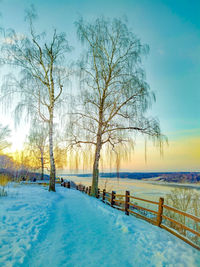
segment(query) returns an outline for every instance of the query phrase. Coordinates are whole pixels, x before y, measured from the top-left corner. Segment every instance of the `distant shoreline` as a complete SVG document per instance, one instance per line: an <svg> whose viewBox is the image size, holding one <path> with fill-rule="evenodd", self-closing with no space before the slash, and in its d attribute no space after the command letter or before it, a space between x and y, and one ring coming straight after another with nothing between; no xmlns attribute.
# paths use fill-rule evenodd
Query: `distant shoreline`
<svg viewBox="0 0 200 267"><path fill-rule="evenodd" d="M185 188L189 188L193 189L200 190L200 183L194 183L196 184L192 183L188 184L189 183L182 184L174 182L175 183L169 182L161 182L157 181L153 182L145 180L142 181L147 181L149 183L154 185L158 185L170 187Z"/></svg>
<svg viewBox="0 0 200 267"><path fill-rule="evenodd" d="M172 184L172 186L179 184L178 186L181 187L192 185L196 187L196 185L200 185L200 172L143 172L118 172L120 173L113 172L107 173L100 173L99 175L100 179L105 178L113 179L114 178L126 179L135 180L141 180L151 182L156 182L164 186L166 182L168 186L169 185ZM80 174L76 173L78 174L63 174L59 176L75 176L81 178L91 178L93 174L89 173L85 174Z"/></svg>

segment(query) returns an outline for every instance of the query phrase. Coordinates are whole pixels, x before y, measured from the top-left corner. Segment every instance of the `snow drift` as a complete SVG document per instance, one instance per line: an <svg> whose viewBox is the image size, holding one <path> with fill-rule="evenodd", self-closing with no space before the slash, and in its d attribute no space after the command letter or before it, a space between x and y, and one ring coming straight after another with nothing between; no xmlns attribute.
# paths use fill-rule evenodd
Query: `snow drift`
<svg viewBox="0 0 200 267"><path fill-rule="evenodd" d="M78 191L57 186L57 193L48 192L47 189L38 185L25 185L15 186L11 185L9 189L8 196L0 198L0 266L46 266L50 267L63 266L121 266L186 266L190 267L195 266L200 266L200 253L196 250L180 240L161 229L146 222L131 216L126 216L121 212L110 207L98 200L90 197Z"/></svg>

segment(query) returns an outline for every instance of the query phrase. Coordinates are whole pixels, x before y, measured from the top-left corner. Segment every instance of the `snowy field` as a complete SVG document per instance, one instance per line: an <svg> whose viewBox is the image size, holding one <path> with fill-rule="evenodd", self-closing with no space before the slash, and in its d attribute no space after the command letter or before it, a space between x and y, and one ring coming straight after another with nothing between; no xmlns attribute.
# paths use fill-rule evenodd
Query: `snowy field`
<svg viewBox="0 0 200 267"><path fill-rule="evenodd" d="M96 199L90 197L78 191L64 188L58 185L56 193L49 193L46 188L36 185L27 185L13 186L11 185L8 190L8 197L0 197L0 266L49 267L60 267L64 266L75 267L81 267L92 266L96 267L103 266L127 267L132 266L136 267L161 266L174 266L179 267L186 266L191 267L196 266L200 266L200 253L185 243L161 229L146 222L131 216L126 216L122 212L115 210Z"/></svg>

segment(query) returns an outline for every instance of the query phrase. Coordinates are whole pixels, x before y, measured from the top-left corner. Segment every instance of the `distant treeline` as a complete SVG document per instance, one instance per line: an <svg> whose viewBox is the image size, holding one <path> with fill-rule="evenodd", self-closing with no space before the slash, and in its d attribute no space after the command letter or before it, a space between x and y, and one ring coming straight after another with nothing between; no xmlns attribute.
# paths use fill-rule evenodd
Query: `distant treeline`
<svg viewBox="0 0 200 267"><path fill-rule="evenodd" d="M26 162L25 158L23 158L18 162L11 157L10 157L6 155L0 155L0 176L5 175L7 175L10 179L15 180L32 180L36 178L36 180L40 180L42 176L38 169L31 169L30 167ZM49 175L45 174L44 173L43 179L49 179Z"/></svg>
<svg viewBox="0 0 200 267"><path fill-rule="evenodd" d="M103 178L118 178L139 179L137 180L152 178L158 178L155 180L159 181L172 182L177 182L181 183L183 182L196 183L200 182L200 172L150 172L146 173L138 172L118 172L120 173L114 172L110 172L106 173L100 173L100 177ZM69 176L86 177L90 177L93 175L90 173L86 174L63 174L63 176Z"/></svg>
<svg viewBox="0 0 200 267"><path fill-rule="evenodd" d="M41 178L41 173L36 172L32 172L25 170L12 170L1 168L0 169L0 176L2 175L6 175L10 177L11 179L16 180L23 180L21 179L28 180L34 180L32 179L36 178L36 180L40 180ZM44 179L47 180L49 179L49 175L45 174L44 175Z"/></svg>

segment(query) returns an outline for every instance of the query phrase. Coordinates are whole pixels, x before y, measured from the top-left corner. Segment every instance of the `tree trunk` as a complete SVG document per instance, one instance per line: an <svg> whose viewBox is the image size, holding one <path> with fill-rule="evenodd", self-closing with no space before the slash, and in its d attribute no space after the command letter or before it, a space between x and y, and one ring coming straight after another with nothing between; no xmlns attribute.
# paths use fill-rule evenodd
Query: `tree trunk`
<svg viewBox="0 0 200 267"><path fill-rule="evenodd" d="M97 139L97 141L95 153L95 157L93 167L93 178L92 182L91 195L95 197L97 197L98 193L98 187L99 171L99 163L101 147L102 146L101 141L101 133L99 133Z"/></svg>
<svg viewBox="0 0 200 267"><path fill-rule="evenodd" d="M53 111L51 115L50 113L49 131L49 145L50 161L50 176L49 187L49 191L54 191L55 193L55 164L54 160L53 145Z"/></svg>
<svg viewBox="0 0 200 267"><path fill-rule="evenodd" d="M44 180L44 158L43 151L41 151L41 180Z"/></svg>

